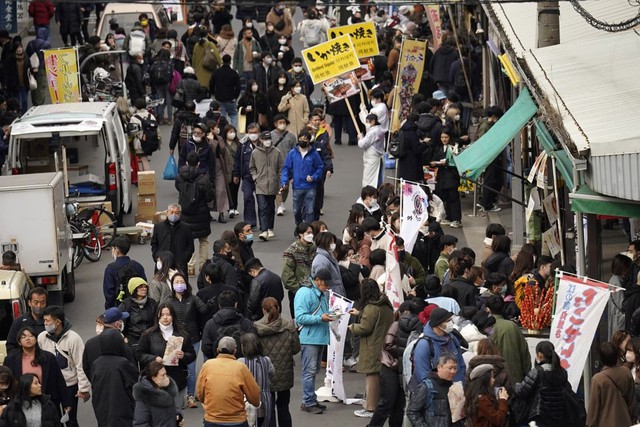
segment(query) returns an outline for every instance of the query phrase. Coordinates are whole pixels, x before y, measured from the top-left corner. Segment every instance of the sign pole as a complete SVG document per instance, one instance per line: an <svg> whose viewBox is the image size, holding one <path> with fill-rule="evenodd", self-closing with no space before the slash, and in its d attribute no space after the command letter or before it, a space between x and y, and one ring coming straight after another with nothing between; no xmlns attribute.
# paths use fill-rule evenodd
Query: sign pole
<svg viewBox="0 0 640 427"><path fill-rule="evenodd" d="M356 128L357 132L357 134L361 134L360 129L357 123L353 110L348 98L345 98L344 100L348 109L349 112L355 128Z"/></svg>

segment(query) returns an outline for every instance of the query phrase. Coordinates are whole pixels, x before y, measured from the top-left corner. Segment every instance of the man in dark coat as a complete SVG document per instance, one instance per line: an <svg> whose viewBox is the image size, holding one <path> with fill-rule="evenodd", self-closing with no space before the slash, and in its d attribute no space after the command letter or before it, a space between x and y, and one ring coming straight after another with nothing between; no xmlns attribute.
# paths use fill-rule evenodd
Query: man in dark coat
<svg viewBox="0 0 640 427"><path fill-rule="evenodd" d="M55 10L55 21L59 24L60 32L64 45L67 46L79 45L83 44L83 40L81 32L81 26L83 18L80 3L70 2L61 2L56 5ZM71 39L71 44L68 43L69 35Z"/></svg>
<svg viewBox="0 0 640 427"><path fill-rule="evenodd" d="M138 370L132 361L127 358L123 338L119 331L108 329L97 337L103 354L93 362L89 379L92 385L93 396L92 403L99 427L123 426L132 424L135 405L132 393L132 387L137 381L139 374Z"/></svg>
<svg viewBox="0 0 640 427"><path fill-rule="evenodd" d="M276 274L266 269L258 258L253 258L246 263L245 268L246 272L253 278L250 285L250 292L246 310L248 318L255 321L261 319L263 316L261 304L264 299L268 297L274 297L278 302L278 306L281 307L284 296L283 286L281 278Z"/></svg>
<svg viewBox="0 0 640 427"><path fill-rule="evenodd" d="M180 217L182 209L178 203L170 204L167 211L167 219L160 223L154 225L153 234L151 241L152 258L154 262L157 260L157 254L162 251L170 251L174 256L176 268L183 272L188 272L187 265L194 251L194 246L193 237L189 225L181 222Z"/></svg>
<svg viewBox="0 0 640 427"><path fill-rule="evenodd" d="M145 82L144 81L144 73L143 69L144 57L143 53L136 53L129 66L125 80L126 87L129 95L129 99L136 100L139 98L145 98L146 94Z"/></svg>
<svg viewBox="0 0 640 427"><path fill-rule="evenodd" d="M191 132L195 123L200 121L200 116L195 111L196 107L194 101L186 101L184 105L184 109L176 113L176 117L172 129L169 144L170 153L173 155L176 146L178 146L179 151L191 135Z"/></svg>
<svg viewBox="0 0 640 427"><path fill-rule="evenodd" d="M464 258L460 259L457 265L457 271L455 271L455 278L446 288L441 295L455 299L458 303L460 307L469 306L475 306L477 296L479 295L479 289L466 277L469 273L470 269L473 265L471 258L465 256Z"/></svg>
<svg viewBox="0 0 640 427"><path fill-rule="evenodd" d="M232 291L236 296L238 301L242 301L242 296L238 287L227 284L223 281L223 276L220 267L212 263L208 263L203 268L202 276L205 283L203 288L198 291L197 296L207 305L208 309L207 314L199 316L200 332L201 336L205 325L209 319L219 311L218 297L225 291ZM237 307L242 312L244 312L244 307Z"/></svg>
<svg viewBox="0 0 640 427"><path fill-rule="evenodd" d="M238 287L238 273L234 265L235 261L233 260L230 246L226 241L219 239L214 242L213 247L213 255L210 260L206 261L198 277L197 282L198 289L202 289L207 285L204 276L204 270L208 264L212 264L220 268L221 272L221 282L227 285Z"/></svg>
<svg viewBox="0 0 640 427"><path fill-rule="evenodd" d="M447 94L450 89L453 82L451 82L449 74L451 69L451 66L459 57L458 53L455 48L455 43L453 38L449 38L437 49L432 58L429 65L429 71L433 79L438 85L439 89L443 91Z"/></svg>
<svg viewBox="0 0 640 427"><path fill-rule="evenodd" d="M222 58L223 65L212 74L209 85L210 94L219 102L221 107L229 118L230 122L237 128L238 112L236 101L240 95L241 89L240 77L237 71L231 68L232 57L226 53Z"/></svg>
<svg viewBox="0 0 640 427"><path fill-rule="evenodd" d="M29 291L27 303L31 311L19 317L12 322L6 340L6 344L7 354L15 350L20 350L17 334L19 330L26 326L33 328L37 336L45 330L44 325L43 317L44 310L47 305L48 294L45 288L41 287L35 287Z"/></svg>

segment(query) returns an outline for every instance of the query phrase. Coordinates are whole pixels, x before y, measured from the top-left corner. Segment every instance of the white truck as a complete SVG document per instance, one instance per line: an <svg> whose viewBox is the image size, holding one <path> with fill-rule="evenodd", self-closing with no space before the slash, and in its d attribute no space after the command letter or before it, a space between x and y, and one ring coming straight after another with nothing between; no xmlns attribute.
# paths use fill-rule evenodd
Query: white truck
<svg viewBox="0 0 640 427"><path fill-rule="evenodd" d="M72 258L72 233L66 217L63 172L50 172L8 176L0 176L0 204L3 208L2 220L0 224L0 246L2 254L9 249L14 251L22 268L32 279L35 285L45 287L49 292L49 304L62 305L63 301L72 302L75 297L75 279Z"/></svg>

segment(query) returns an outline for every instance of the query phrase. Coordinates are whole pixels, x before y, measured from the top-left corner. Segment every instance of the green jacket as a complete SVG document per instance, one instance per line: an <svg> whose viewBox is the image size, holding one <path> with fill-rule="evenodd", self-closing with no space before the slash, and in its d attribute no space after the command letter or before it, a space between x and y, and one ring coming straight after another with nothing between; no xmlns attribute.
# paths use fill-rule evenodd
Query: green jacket
<svg viewBox="0 0 640 427"><path fill-rule="evenodd" d="M381 368L380 356L384 343L386 334L394 320L393 309L386 295L383 293L378 301L368 303L364 308L361 313L357 323L350 325L350 329L355 336L361 337L359 358L357 368L358 372L367 374L374 373L379 373Z"/></svg>
<svg viewBox="0 0 640 427"><path fill-rule="evenodd" d="M496 320L493 334L491 338L500 350L502 356L506 362L506 367L513 384L520 383L531 368L531 358L528 346L523 334L517 324L512 321L506 320L500 315L493 314Z"/></svg>
<svg viewBox="0 0 640 427"><path fill-rule="evenodd" d="M283 270L281 276L282 281L286 289L294 293L298 290L303 283L309 283L310 279L312 263L316 253L316 247L314 243L304 244L297 238L283 253Z"/></svg>
<svg viewBox="0 0 640 427"><path fill-rule="evenodd" d="M412 276L415 281L415 285L411 286L414 288L423 287L426 281L426 272L421 264L418 259L409 254L405 252L403 263L406 272Z"/></svg>
<svg viewBox="0 0 640 427"><path fill-rule="evenodd" d="M244 45L242 40L240 40L237 45L234 55L232 64L232 68L237 71L241 77L244 70L244 60L245 50ZM252 39L252 52L263 53L259 43L254 39ZM252 66L260 62L259 57L254 59Z"/></svg>
<svg viewBox="0 0 640 427"><path fill-rule="evenodd" d="M449 267L449 256L443 250L440 255L435 264L434 271L434 275L439 278L442 284L442 282L445 273Z"/></svg>

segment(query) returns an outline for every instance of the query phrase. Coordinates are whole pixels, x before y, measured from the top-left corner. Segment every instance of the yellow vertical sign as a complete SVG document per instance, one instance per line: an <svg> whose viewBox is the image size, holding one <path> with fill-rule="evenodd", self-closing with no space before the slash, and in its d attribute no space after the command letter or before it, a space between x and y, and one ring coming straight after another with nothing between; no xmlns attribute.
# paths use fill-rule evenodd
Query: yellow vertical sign
<svg viewBox="0 0 640 427"><path fill-rule="evenodd" d="M344 35L331 40L311 47L302 51L302 56L314 84L317 84L330 78L335 77L360 67L360 63L354 47L349 35Z"/></svg>
<svg viewBox="0 0 640 427"><path fill-rule="evenodd" d="M371 57L379 54L379 49L376 32L375 24L372 22L364 22L355 24L331 28L327 31L328 41L344 35L350 35L357 54L358 58L362 59Z"/></svg>
<svg viewBox="0 0 640 427"><path fill-rule="evenodd" d="M393 133L398 130L402 122L409 114L413 97L418 92L423 72L424 62L426 58L427 41L405 39L402 44L401 52L398 67L398 72L396 90L394 95L393 114L390 129Z"/></svg>
<svg viewBox="0 0 640 427"><path fill-rule="evenodd" d="M79 72L77 50L74 48L64 48L60 49L44 50L44 57L47 81L51 99L54 104L60 103L81 102L80 77Z"/></svg>

